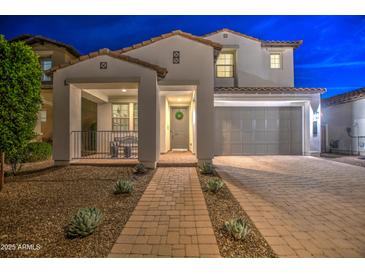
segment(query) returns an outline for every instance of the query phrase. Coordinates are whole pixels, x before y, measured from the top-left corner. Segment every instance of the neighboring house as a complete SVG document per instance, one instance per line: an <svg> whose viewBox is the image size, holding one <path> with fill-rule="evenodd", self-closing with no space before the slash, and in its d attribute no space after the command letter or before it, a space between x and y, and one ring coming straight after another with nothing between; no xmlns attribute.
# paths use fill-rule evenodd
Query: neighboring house
<svg viewBox="0 0 365 274"><path fill-rule="evenodd" d="M52 76L44 74L44 71L51 69L53 66L66 63L79 57L80 55L78 51L71 46L55 40L38 35L34 36L34 35L25 34L10 40L13 41L23 41L33 49L38 55L43 72L41 80L42 82L41 92L42 102L42 108L39 114L39 118L35 130L38 135L37 139L45 141L52 141L53 121L53 89Z"/></svg>
<svg viewBox="0 0 365 274"><path fill-rule="evenodd" d="M102 49L53 68L54 100L54 159L56 164L67 164L71 161L82 158L137 158L148 167L155 167L160 155L171 150L189 150L195 154L199 163L212 160L215 155L247 155L288 154L307 155L320 152L320 95L326 89L316 88L294 88L294 51L303 41L264 41L230 30L224 29L201 37L180 31L175 31L117 51ZM82 128L84 118L82 104L85 99L96 104L97 111L96 132L86 131Z"/></svg>
<svg viewBox="0 0 365 274"><path fill-rule="evenodd" d="M322 149L325 152L329 152L349 154L358 154L365 155L365 88L362 88L324 99L322 99L322 110L323 114L322 121L323 126Z"/></svg>

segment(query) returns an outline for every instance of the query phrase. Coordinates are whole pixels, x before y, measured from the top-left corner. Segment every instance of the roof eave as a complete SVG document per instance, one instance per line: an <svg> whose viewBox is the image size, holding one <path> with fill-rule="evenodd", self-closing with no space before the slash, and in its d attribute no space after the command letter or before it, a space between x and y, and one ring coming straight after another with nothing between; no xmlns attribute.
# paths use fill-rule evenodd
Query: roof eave
<svg viewBox="0 0 365 274"><path fill-rule="evenodd" d="M46 74L50 75L59 70L80 62L91 59L101 56L108 56L122 60L131 63L145 67L153 70L156 71L158 79L159 80L163 79L167 74L168 73L167 69L141 60L133 57L114 52L109 49L105 48L103 48L98 51L89 53L89 54L81 56L78 58L70 61L64 64L58 65L54 67L47 71L46 70Z"/></svg>

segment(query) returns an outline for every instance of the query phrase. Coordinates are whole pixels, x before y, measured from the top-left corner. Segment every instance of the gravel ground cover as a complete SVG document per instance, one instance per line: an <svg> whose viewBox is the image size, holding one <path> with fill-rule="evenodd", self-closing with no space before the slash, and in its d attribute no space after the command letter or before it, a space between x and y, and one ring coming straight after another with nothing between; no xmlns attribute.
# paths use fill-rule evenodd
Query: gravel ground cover
<svg viewBox="0 0 365 274"><path fill-rule="evenodd" d="M197 170L207 205L210 217L217 241L220 253L222 257L235 258L241 257L246 258L256 258L261 257L268 258L277 257L276 255L245 212L226 186L224 185L221 190L216 193L213 193L205 191L205 187L207 182L210 178L214 178L214 176L203 175ZM249 222L250 229L251 231L245 239L241 240L235 240L229 235L224 226L224 223L232 218L236 218L241 217L246 218Z"/></svg>
<svg viewBox="0 0 365 274"><path fill-rule="evenodd" d="M6 182L0 196L0 257L107 257L113 245L147 186L154 172L149 170L147 174L139 176L133 174L132 168L128 167L69 166L60 168L52 168L33 173L6 178ZM72 216L82 207L96 207L103 211L103 219L95 233L85 238L67 239L64 232ZM121 178L130 178L134 185L134 190L131 195L113 195L113 187L116 181Z"/></svg>

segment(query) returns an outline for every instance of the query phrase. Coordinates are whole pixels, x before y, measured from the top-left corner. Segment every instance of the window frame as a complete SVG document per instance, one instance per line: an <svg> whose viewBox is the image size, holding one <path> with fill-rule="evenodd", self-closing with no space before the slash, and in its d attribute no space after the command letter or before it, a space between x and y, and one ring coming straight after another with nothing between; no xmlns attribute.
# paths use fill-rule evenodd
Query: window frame
<svg viewBox="0 0 365 274"><path fill-rule="evenodd" d="M224 51L219 54L219 55L215 65L215 77L220 79L229 78L235 78L235 74L236 55L234 51ZM218 64L218 62L219 56L222 54L228 54L232 55L232 64L224 64L222 65ZM231 67L232 69L232 76L218 76L218 67Z"/></svg>
<svg viewBox="0 0 365 274"><path fill-rule="evenodd" d="M134 102L133 105L133 131L138 131L138 103Z"/></svg>
<svg viewBox="0 0 365 274"><path fill-rule="evenodd" d="M269 65L270 69L275 70L282 69L283 67L283 57L281 52L270 52L269 57ZM279 67L272 67L272 59L270 58L274 55L279 55Z"/></svg>
<svg viewBox="0 0 365 274"><path fill-rule="evenodd" d="M126 103L112 103L112 131L129 131L130 121L129 122L130 116L129 104L128 102ZM124 118L116 117L114 117L114 111L113 107L116 105L118 105L118 106L122 105L126 105L127 107L127 109L128 117ZM119 125L116 125L120 128L119 129L115 129L115 120L119 120ZM122 125L121 120L122 122L122 120L127 122L126 125ZM127 129L121 129L122 126L126 126Z"/></svg>
<svg viewBox="0 0 365 274"><path fill-rule="evenodd" d="M49 69L44 69L44 62L46 61L50 61L51 63L50 70L53 66L53 62L52 57L48 56L50 57L40 57L40 63L42 72L41 81L43 83L47 84L52 83L53 77L45 74L45 71ZM47 77L47 79L43 79L46 77Z"/></svg>

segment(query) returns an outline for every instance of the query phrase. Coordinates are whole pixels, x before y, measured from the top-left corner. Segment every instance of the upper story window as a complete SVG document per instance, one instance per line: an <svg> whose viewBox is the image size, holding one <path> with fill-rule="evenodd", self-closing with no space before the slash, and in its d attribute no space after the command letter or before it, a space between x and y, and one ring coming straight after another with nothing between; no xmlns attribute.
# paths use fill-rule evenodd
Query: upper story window
<svg viewBox="0 0 365 274"><path fill-rule="evenodd" d="M52 68L52 59L50 58L41 58L40 60L42 72L43 72L42 74L41 81L44 82L50 82L52 81L52 77L46 74L45 75L45 70L46 71Z"/></svg>
<svg viewBox="0 0 365 274"><path fill-rule="evenodd" d="M130 104L127 103L123 104L113 104L112 107L112 130L115 131L128 131L129 129L129 105Z"/></svg>
<svg viewBox="0 0 365 274"><path fill-rule="evenodd" d="M221 52L219 56L216 63L216 77L221 78L230 78L234 77L234 53L232 52Z"/></svg>
<svg viewBox="0 0 365 274"><path fill-rule="evenodd" d="M282 59L282 57L280 53L271 53L270 56L270 68L273 69L278 69L282 68L282 63L281 65Z"/></svg>

